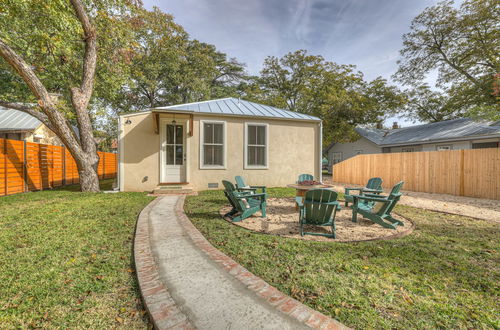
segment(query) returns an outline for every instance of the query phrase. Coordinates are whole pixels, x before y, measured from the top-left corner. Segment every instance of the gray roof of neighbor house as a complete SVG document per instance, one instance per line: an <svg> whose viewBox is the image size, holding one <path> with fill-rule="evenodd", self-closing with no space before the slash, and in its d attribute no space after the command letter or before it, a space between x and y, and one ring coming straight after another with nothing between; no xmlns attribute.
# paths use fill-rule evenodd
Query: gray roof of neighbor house
<svg viewBox="0 0 500 330"><path fill-rule="evenodd" d="M217 114L231 116L239 116L260 117L276 119L304 120L311 121L322 121L318 117L265 105L235 98L225 98L199 102L176 105L155 108L151 110L158 110L201 113L206 114Z"/></svg>
<svg viewBox="0 0 500 330"><path fill-rule="evenodd" d="M14 130L23 131L28 131L35 130L41 123L38 119L24 112L12 109L6 108L0 106L0 131Z"/></svg>
<svg viewBox="0 0 500 330"><path fill-rule="evenodd" d="M397 145L406 145L428 143L451 140L463 140L485 136L500 136L500 122L475 121L469 118L462 118L458 119L450 120L440 122L418 125L396 129L381 129L357 127L356 130L361 136L382 147ZM326 153L335 143L331 143L325 150Z"/></svg>

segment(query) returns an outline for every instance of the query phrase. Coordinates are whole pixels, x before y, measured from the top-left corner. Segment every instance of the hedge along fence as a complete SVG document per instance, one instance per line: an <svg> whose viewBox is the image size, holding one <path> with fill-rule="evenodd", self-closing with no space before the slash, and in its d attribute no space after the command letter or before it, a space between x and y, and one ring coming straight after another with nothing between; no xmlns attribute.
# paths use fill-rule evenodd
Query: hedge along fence
<svg viewBox="0 0 500 330"><path fill-rule="evenodd" d="M0 196L24 192L55 188L61 186L79 183L79 176L76 163L70 153L65 147L49 145L6 139L0 139ZM100 158L98 166L98 174L100 179L111 178L116 177L117 169L117 155L113 153L98 152Z"/></svg>
<svg viewBox="0 0 500 330"><path fill-rule="evenodd" d="M384 188L389 188L401 180L405 181L404 190L493 199L500 199L500 148L480 149L400 153L368 154L355 156L333 166L333 178L335 182L364 185L370 177L382 177Z"/></svg>

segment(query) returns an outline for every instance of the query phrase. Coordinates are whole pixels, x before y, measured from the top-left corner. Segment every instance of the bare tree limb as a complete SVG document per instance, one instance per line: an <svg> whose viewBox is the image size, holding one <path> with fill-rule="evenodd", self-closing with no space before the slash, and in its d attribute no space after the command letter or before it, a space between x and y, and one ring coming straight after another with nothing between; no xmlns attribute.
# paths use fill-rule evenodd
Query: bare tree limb
<svg viewBox="0 0 500 330"><path fill-rule="evenodd" d="M30 105L22 103L10 102L0 100L0 106L17 110L27 113L34 117L40 121L51 130L54 131L55 129L49 119L44 113L37 109L38 107L35 105L30 106Z"/></svg>
<svg viewBox="0 0 500 330"><path fill-rule="evenodd" d="M85 51L83 63L82 81L80 87L75 87L71 88L71 99L76 115L83 150L86 152L97 152L93 135L93 129L88 109L89 102L92 94L97 60L97 39L96 32L89 18L83 5L80 0L70 0L76 15L82 26L84 33Z"/></svg>
<svg viewBox="0 0 500 330"><path fill-rule="evenodd" d="M50 96L48 92L31 67L13 50L2 40L0 38L0 54L5 60L8 63L14 68L26 83L32 92L42 104L41 105L42 107L47 106L51 106L52 102Z"/></svg>

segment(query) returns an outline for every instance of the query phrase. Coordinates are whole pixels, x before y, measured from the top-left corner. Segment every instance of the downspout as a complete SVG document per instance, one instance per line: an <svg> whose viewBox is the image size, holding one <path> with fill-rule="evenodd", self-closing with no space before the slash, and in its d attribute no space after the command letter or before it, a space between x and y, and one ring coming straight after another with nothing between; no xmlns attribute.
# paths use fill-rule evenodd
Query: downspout
<svg viewBox="0 0 500 330"><path fill-rule="evenodd" d="M323 126L322 121L320 121L319 126L319 139L318 137L319 143L319 181L322 182L322 158L323 160L322 150L323 150L322 146L323 136L322 138L323 132Z"/></svg>
<svg viewBox="0 0 500 330"><path fill-rule="evenodd" d="M123 148L122 143L123 145L122 136L123 131L122 122L122 118L120 115L118 118L118 132L117 141L118 163L118 167L117 171L118 177L118 190L122 192L123 192L124 188L124 184L122 176L123 174L123 158L122 160L123 154Z"/></svg>

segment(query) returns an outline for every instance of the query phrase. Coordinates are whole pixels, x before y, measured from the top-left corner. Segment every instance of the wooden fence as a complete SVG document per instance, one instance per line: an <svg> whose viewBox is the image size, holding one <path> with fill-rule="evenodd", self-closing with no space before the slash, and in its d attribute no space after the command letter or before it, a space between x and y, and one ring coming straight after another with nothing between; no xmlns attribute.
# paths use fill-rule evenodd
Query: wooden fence
<svg viewBox="0 0 500 330"><path fill-rule="evenodd" d="M389 188L401 180L405 181L404 190L433 193L447 194L500 200L500 148L480 149L400 153L368 154L355 156L333 166L333 181L337 182L364 185L370 177L382 177L384 188Z"/></svg>
<svg viewBox="0 0 500 330"><path fill-rule="evenodd" d="M76 164L73 158L69 152L65 147L49 145L6 139L0 139L0 196L30 191L40 190L53 188L65 185L75 184L79 182L79 176ZM98 152L100 159L98 166L98 174L100 179L111 178L115 178L117 171L117 155L112 153Z"/></svg>

